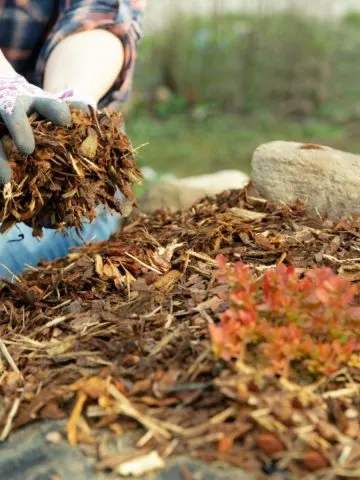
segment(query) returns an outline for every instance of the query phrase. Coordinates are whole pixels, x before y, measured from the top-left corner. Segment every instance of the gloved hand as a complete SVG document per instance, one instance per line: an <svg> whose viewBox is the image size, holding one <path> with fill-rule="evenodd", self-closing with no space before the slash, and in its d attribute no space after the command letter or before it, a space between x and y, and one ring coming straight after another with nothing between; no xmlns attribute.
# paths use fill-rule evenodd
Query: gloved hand
<svg viewBox="0 0 360 480"><path fill-rule="evenodd" d="M48 93L37 87L27 82L25 78L15 72L0 72L0 117L8 129L10 134L13 139L16 146L21 153L30 154L35 150L35 142L32 130L29 122L27 116L30 112L35 111L56 124L67 126L71 121L71 116L69 108L66 102L55 95ZM0 140L0 185L9 182L11 178L11 169L8 163L4 149Z"/></svg>

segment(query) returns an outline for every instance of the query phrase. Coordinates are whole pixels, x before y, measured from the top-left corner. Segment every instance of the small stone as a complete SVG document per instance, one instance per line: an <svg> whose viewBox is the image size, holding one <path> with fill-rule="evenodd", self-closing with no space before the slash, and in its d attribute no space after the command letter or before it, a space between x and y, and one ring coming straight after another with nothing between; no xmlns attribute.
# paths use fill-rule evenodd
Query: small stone
<svg viewBox="0 0 360 480"><path fill-rule="evenodd" d="M323 260L323 252L319 252L314 255L314 259L316 263L321 263Z"/></svg>
<svg viewBox="0 0 360 480"><path fill-rule="evenodd" d="M61 436L60 432L56 431L51 431L47 433L45 437L46 441L53 444L60 444L62 440L62 436Z"/></svg>
<svg viewBox="0 0 360 480"><path fill-rule="evenodd" d="M82 311L83 309L81 302L78 300L74 300L74 301L69 304L70 305L65 306L64 311L66 313L77 313Z"/></svg>

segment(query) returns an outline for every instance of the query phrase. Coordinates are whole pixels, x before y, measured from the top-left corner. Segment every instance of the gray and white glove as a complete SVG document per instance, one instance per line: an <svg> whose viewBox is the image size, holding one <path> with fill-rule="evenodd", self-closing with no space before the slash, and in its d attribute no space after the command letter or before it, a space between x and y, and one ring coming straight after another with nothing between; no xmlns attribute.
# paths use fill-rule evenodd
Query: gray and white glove
<svg viewBox="0 0 360 480"><path fill-rule="evenodd" d="M33 133L28 118L28 114L35 111L56 124L64 126L71 124L71 115L68 104L58 96L47 92L31 84L23 77L15 72L0 72L0 117L6 126L16 146L20 152L29 155L35 150L35 142ZM10 181L12 173L6 157L4 149L0 140L0 185L5 184Z"/></svg>

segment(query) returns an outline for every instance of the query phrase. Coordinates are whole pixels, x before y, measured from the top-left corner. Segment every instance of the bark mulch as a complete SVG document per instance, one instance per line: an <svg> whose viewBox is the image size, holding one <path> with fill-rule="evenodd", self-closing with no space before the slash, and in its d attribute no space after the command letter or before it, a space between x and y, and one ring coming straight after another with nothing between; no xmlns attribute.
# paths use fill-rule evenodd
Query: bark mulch
<svg viewBox="0 0 360 480"><path fill-rule="evenodd" d="M96 215L96 208L100 205L105 205L114 210L123 213L135 203L135 197L132 191L132 185L140 181L142 174L135 164L135 153L128 138L123 131L123 117L121 113L96 112L92 108L90 116L82 111L72 109L72 124L67 127L59 127L49 121L41 119L35 113L29 118L36 142L36 148L33 154L27 156L20 153L9 136L2 140L10 163L13 169L12 181L5 186L4 194L0 196L0 210L1 232L4 232L17 222L26 222L32 226L34 236L41 236L44 225L63 230L67 227L75 227L80 232L84 217L92 221ZM118 189L126 199L121 203L114 194ZM0 121L0 138L6 133L5 127Z"/></svg>
<svg viewBox="0 0 360 480"><path fill-rule="evenodd" d="M119 233L109 241L76 250L65 258L29 270L14 283L5 280L0 289L0 344L2 363L0 367L0 437L5 440L14 430L35 420L68 418L66 434L70 445L81 444L88 454L96 456L99 470L110 469L121 473L160 468L168 457L175 454L189 454L198 459L210 462L223 461L265 478L267 473L284 472L285 478L360 478L360 368L349 367L311 384L302 384L292 379L265 375L253 365L235 366L216 359L211 347L208 325L217 319L224 306L218 296L216 255L223 254L231 261L242 261L252 266L258 275L282 262L291 264L301 271L317 266L329 266L342 276L356 282L360 280L360 220L356 218L336 223L308 217L302 205L276 205L260 198L249 188L204 199L190 209L172 214L162 210L148 216L140 214L131 218ZM106 436L109 431L118 436L130 431L136 432L137 452L111 454L106 447Z"/></svg>

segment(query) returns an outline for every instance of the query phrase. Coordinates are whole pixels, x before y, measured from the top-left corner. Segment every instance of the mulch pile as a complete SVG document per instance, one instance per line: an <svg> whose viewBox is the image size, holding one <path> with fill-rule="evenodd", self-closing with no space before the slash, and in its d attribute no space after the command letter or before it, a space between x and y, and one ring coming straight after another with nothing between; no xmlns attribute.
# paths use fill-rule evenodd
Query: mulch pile
<svg viewBox="0 0 360 480"><path fill-rule="evenodd" d="M265 472L285 472L283 478L360 478L360 368L348 367L314 384L303 385L290 379L269 377L250 365L233 366L215 358L211 349L208 327L225 308L218 296L216 255L223 254L231 261L240 260L252 266L259 275L279 262L290 263L302 271L315 266L329 265L342 276L355 281L360 281L360 221L356 218L335 223L307 217L302 205L276 205L259 198L249 189L224 193L214 198L207 198L190 209L173 215L164 210L134 218L110 241L86 247L62 259L28 271L15 286L6 280L0 290L0 330L2 359L0 385L0 435L3 440L15 429L37 419L68 418L66 435L70 444L79 444L88 454L98 457L98 469L109 468L121 473L158 467L170 454L185 453L210 462L225 461L267 479ZM139 461L123 452L113 455L107 450L103 435L109 431L118 436L133 430L139 454Z"/></svg>
<svg viewBox="0 0 360 480"><path fill-rule="evenodd" d="M134 183L139 183L142 174L135 164L135 153L128 138L123 132L123 118L121 113L96 112L92 109L89 116L80 110L72 110L72 124L68 127L60 127L47 120L38 119L37 114L31 115L30 120L36 143L35 153L28 156L19 153L11 139L7 137L3 143L14 174L11 183L5 186L3 195L0 195L0 213L1 231L4 232L17 222L26 222L32 226L34 236L41 236L44 225L62 230L66 227L75 227L80 232L83 217L91 221L96 217L96 206L105 205L117 212L123 213L122 208L128 209L136 202L131 188ZM113 196L118 188L127 200L122 204ZM0 123L0 136L6 133L4 125Z"/></svg>

